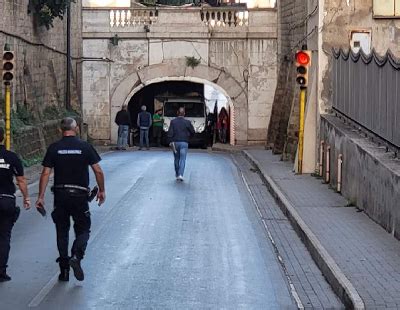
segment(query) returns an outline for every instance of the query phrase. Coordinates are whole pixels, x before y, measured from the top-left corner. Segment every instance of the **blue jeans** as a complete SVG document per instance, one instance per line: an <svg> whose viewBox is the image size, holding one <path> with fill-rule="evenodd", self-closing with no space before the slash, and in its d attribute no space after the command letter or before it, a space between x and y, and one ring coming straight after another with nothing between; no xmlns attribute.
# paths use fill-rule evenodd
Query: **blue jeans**
<svg viewBox="0 0 400 310"><path fill-rule="evenodd" d="M173 142L175 143L176 151L177 151L174 155L174 161L175 171L176 177L185 175L184 174L186 158L188 150L188 143L186 142Z"/></svg>
<svg viewBox="0 0 400 310"><path fill-rule="evenodd" d="M146 143L146 147L149 148L149 128L140 127L140 148L142 148L144 144L145 143Z"/></svg>
<svg viewBox="0 0 400 310"><path fill-rule="evenodd" d="M117 147L119 148L126 147L128 141L126 140L128 139L129 127L128 125L119 125L118 130L118 134Z"/></svg>

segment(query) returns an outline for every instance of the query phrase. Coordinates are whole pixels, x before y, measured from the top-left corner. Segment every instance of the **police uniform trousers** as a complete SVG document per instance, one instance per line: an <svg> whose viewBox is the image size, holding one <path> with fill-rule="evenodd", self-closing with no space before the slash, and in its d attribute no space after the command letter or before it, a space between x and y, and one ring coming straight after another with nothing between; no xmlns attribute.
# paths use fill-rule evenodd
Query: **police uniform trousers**
<svg viewBox="0 0 400 310"><path fill-rule="evenodd" d="M15 222L16 218L16 202L14 198L6 197L0 197L0 273L5 272L9 256L10 248L11 232Z"/></svg>
<svg viewBox="0 0 400 310"><path fill-rule="evenodd" d="M69 232L72 218L74 225L75 239L71 251L72 256L75 256L79 259L83 259L89 238L91 223L87 192L63 189L54 191L54 209L51 215L56 226L57 238L57 245L60 256L59 261L60 267L68 267L69 257Z"/></svg>

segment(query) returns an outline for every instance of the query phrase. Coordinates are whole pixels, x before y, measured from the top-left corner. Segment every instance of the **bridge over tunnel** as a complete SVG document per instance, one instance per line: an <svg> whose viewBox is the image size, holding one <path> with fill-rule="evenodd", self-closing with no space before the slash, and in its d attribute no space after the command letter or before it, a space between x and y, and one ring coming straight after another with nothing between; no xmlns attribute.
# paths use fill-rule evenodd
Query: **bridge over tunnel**
<svg viewBox="0 0 400 310"><path fill-rule="evenodd" d="M265 144L277 84L278 56L277 29L277 9L209 8L208 16L236 16L240 19L233 23L211 23L204 18L204 9L192 7L188 8L157 8L157 15L149 9L134 7L128 9L108 8L83 8L83 52L85 59L82 65L82 85L83 119L88 125L90 139L106 144L116 142L117 127L114 123L115 115L123 105L129 105L134 119L141 102L156 99L151 97L154 90L160 88L156 95L162 95L162 87L174 89L176 94L180 94L179 88L190 93L187 87L212 87L226 98L226 106L230 112L230 143L238 145Z"/></svg>

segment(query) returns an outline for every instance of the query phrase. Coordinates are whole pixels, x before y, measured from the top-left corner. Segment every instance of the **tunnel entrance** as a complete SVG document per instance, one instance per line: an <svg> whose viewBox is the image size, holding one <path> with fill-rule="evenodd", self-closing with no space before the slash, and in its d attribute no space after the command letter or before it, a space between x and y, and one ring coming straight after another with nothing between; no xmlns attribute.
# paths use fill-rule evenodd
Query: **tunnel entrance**
<svg viewBox="0 0 400 310"><path fill-rule="evenodd" d="M129 140L131 146L139 146L139 129L137 125L137 119L143 105L152 116L160 110L165 113L164 122L162 133L162 141L165 146L167 141L166 136L166 131L169 125L169 118L175 116L171 109L176 109L180 106L185 106L187 113L187 117L190 118L190 113L195 116L193 113L197 110L196 115L199 116L198 107L190 111L193 106L187 103L181 103L186 100L193 103L200 99L205 104L204 121L204 135L207 136L205 144L203 138L199 139L194 139L191 144L204 147L219 141L225 143L229 142L230 130L229 131L230 112L229 105L226 97L211 86L199 83L184 81L165 81L151 84L141 89L132 96L128 104L128 110L130 114L132 123L132 132ZM192 124L194 124L196 132L196 137L198 138L203 131L201 122L191 118ZM149 133L150 145L157 146L157 139L154 135L155 131L152 126ZM222 116L225 112L226 116Z"/></svg>

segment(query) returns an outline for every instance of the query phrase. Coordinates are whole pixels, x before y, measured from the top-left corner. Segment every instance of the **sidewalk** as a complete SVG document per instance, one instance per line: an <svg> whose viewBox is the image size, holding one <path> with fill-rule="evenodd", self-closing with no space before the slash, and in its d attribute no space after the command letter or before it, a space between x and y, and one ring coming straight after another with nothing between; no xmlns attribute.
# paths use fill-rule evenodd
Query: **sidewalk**
<svg viewBox="0 0 400 310"><path fill-rule="evenodd" d="M245 154L259 169L267 185L290 220L333 289L347 306L359 309L400 309L400 243L366 215L353 207L349 207L346 200L316 178L306 175L299 176L292 173L293 164L280 161L280 157L272 155L271 151L261 150L246 150Z"/></svg>

